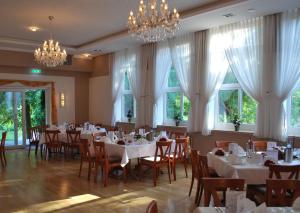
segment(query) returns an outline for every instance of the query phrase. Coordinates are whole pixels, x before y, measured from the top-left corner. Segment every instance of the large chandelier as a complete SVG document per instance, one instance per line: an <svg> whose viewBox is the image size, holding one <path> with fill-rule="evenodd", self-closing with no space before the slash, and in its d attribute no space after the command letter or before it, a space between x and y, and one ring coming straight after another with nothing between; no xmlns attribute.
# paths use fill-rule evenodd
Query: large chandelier
<svg viewBox="0 0 300 213"><path fill-rule="evenodd" d="M158 10L158 5L157 0L149 0L148 6L141 0L139 5L139 9L136 18L131 10L128 19L128 24L129 33L146 42L157 42L174 36L176 31L179 29L179 14L176 8L174 8L173 13L169 11L168 5L166 0L161 0L160 8Z"/></svg>
<svg viewBox="0 0 300 213"><path fill-rule="evenodd" d="M62 50L61 49L58 41L54 41L51 36L49 40L48 41L44 41L43 45L39 48L35 50L34 55L35 59L38 63L48 67L55 67L61 65L63 65L66 60L67 54L65 50L66 49ZM49 16L50 23L54 18L53 16Z"/></svg>

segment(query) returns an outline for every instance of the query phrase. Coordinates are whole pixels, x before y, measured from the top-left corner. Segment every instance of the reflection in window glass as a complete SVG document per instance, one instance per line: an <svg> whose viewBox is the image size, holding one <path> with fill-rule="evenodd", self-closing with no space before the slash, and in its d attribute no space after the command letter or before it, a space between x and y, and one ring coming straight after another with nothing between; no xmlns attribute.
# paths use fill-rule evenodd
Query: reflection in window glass
<svg viewBox="0 0 300 213"><path fill-rule="evenodd" d="M233 121L234 116L239 114L238 95L238 90L236 89L234 90L220 90L219 93L219 121L223 123L231 123L232 119Z"/></svg>
<svg viewBox="0 0 300 213"><path fill-rule="evenodd" d="M300 89L293 93L293 94L291 98L291 120L290 118L291 126L294 127L300 127Z"/></svg>
<svg viewBox="0 0 300 213"><path fill-rule="evenodd" d="M238 82L234 74L231 69L228 69L227 73L224 79L223 84L233 84L238 83Z"/></svg>
<svg viewBox="0 0 300 213"><path fill-rule="evenodd" d="M180 92L168 92L167 95L167 101L166 105L167 114L167 118L172 119L177 115L180 114L181 108L180 109L181 103L181 96Z"/></svg>
<svg viewBox="0 0 300 213"><path fill-rule="evenodd" d="M172 67L169 73L168 80L168 87L171 88L177 87L181 86L179 84L179 82L177 78L176 69L175 71L174 67Z"/></svg>

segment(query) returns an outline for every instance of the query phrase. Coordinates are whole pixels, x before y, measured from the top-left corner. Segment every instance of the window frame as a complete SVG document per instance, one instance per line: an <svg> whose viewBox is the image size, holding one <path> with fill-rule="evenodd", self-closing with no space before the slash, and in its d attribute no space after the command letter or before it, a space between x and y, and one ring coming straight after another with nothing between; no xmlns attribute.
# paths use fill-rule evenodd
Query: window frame
<svg viewBox="0 0 300 213"><path fill-rule="evenodd" d="M224 123L219 121L219 93L220 91L233 90L238 90L238 106L239 114L240 118L242 114L243 100L243 90L240 85L239 83L227 83L223 84L222 84L220 88L217 92L216 95L215 106L215 110L214 114L215 114L214 118L215 122L215 126L214 129L217 130L221 130L234 131L234 125L231 123ZM252 124L249 124L241 123L240 127L240 131L250 132L254 132L256 125L256 123Z"/></svg>
<svg viewBox="0 0 300 213"><path fill-rule="evenodd" d="M183 117L184 103L184 94L180 86L174 87L169 87L169 76L172 69L172 65L170 69L168 72L167 76L168 76L164 90L163 101L163 111L164 109L163 116L163 124L166 125L175 126L175 120L167 117L167 93L173 92L177 92L180 93L180 112L182 117ZM181 120L180 122L180 126L187 126L188 122L188 120ZM177 77L177 72L176 75Z"/></svg>
<svg viewBox="0 0 300 213"><path fill-rule="evenodd" d="M121 121L124 122L128 122L127 113L125 113L125 109L124 96L127 95L132 95L133 97L133 113L132 122L135 122L136 118L136 101L134 96L133 95L131 88L130 82L129 81L130 89L125 89L125 81L127 70L126 70L123 72L124 78L122 82L121 88L121 96L120 94L121 102Z"/></svg>

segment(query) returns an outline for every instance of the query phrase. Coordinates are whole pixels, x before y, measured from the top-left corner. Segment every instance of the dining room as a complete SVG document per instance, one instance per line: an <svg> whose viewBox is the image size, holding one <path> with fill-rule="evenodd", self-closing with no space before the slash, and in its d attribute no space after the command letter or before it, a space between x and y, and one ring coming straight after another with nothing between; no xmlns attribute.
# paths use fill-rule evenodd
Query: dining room
<svg viewBox="0 0 300 213"><path fill-rule="evenodd" d="M76 0L50 1L0 0L0 208L0 212L110 212L239 213L300 212L300 36L300 0Z"/></svg>

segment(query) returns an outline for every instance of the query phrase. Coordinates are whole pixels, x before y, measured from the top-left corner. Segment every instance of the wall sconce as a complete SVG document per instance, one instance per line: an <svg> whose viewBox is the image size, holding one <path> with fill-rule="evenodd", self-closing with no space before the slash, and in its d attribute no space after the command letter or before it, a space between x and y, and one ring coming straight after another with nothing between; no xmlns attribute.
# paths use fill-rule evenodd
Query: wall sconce
<svg viewBox="0 0 300 213"><path fill-rule="evenodd" d="M60 95L60 106L63 107L65 106L65 95L66 94L62 93Z"/></svg>

